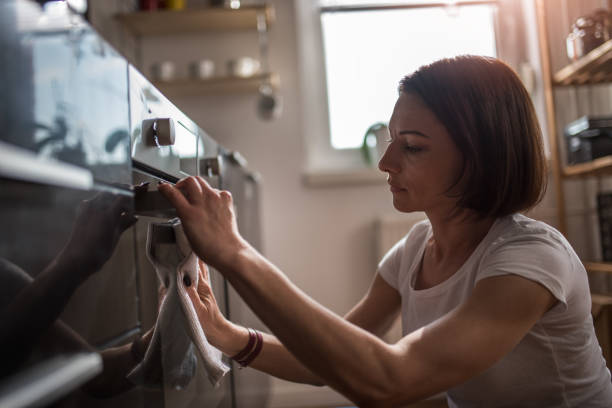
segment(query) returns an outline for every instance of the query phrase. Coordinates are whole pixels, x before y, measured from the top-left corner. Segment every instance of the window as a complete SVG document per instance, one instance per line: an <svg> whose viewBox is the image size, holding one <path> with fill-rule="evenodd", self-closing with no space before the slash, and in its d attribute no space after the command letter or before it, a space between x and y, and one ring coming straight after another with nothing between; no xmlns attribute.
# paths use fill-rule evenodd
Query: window
<svg viewBox="0 0 612 408"><path fill-rule="evenodd" d="M318 125L305 127L308 153L307 167L311 169L334 169L363 166L358 149L369 126L377 122L388 122L397 96L397 87L401 78L423 65L441 58L464 54L472 54L496 56L495 19L496 6L493 1L471 2L464 5L459 1L392 1L378 2L371 0L319 0L318 8L313 0L298 1L299 29L303 72L302 87L306 94L303 106L308 110L305 122ZM322 89L317 89L316 83L321 83Z"/></svg>
<svg viewBox="0 0 612 408"><path fill-rule="evenodd" d="M360 147L366 128L377 122L387 122L397 98L397 86L401 78L422 65L441 58L465 54L496 56L496 51L493 24L493 7L489 5L458 7L433 7L409 9L379 9L359 11L341 11L327 12L322 8L321 20L328 100L331 146L337 149Z"/></svg>

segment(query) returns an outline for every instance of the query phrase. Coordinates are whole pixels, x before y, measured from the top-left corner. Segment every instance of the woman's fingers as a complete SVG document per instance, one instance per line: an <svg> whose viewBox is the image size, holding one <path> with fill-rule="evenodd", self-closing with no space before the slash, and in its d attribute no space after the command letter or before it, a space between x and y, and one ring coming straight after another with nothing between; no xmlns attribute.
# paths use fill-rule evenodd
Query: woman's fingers
<svg viewBox="0 0 612 408"><path fill-rule="evenodd" d="M166 199L168 199L172 205L178 209L183 209L189 206L189 203L184 195L180 190L168 183L163 183L158 186L158 189Z"/></svg>
<svg viewBox="0 0 612 408"><path fill-rule="evenodd" d="M215 189L212 188L204 178L200 176L196 176L194 179L197 181L200 187L204 193L208 193L215 192Z"/></svg>
<svg viewBox="0 0 612 408"><path fill-rule="evenodd" d="M200 277L201 281L203 279L207 281L208 279L209 274L208 267L202 260L198 258L198 261L200 273Z"/></svg>
<svg viewBox="0 0 612 408"><path fill-rule="evenodd" d="M195 285L190 285L192 286L185 286L186 291L192 303L196 309L198 311L201 307L201 303L202 303L200 298L198 292L194 286Z"/></svg>
<svg viewBox="0 0 612 408"><path fill-rule="evenodd" d="M193 177L187 177L177 182L176 187L182 192L189 202L193 203L197 203L201 202L202 198L202 189L198 181Z"/></svg>

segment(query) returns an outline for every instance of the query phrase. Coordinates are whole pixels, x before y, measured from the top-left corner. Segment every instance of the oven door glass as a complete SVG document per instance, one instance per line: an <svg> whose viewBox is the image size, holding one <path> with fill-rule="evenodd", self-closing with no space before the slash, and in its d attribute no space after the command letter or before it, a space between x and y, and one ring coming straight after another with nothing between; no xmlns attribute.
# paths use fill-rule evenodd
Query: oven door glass
<svg viewBox="0 0 612 408"><path fill-rule="evenodd" d="M11 345L9 349L2 347L4 354L10 349L10 355L3 356L3 379L9 378L50 359L83 351L101 353L105 369L92 383L79 387L55 404L66 407L93 406L133 407L144 406L145 391L127 383L125 379L126 370L135 364L127 346L141 331L138 280L135 263L135 245L132 212L133 198L130 190L80 190L12 180L1 178L0 183L0 220L4 232L0 241L0 311L6 314L2 320L4 335L1 340Z"/></svg>
<svg viewBox="0 0 612 408"><path fill-rule="evenodd" d="M0 116L3 126L0 141L28 150L42 157L55 159L89 169L97 182L128 184L130 180L130 171L123 165L129 157L127 78L127 62L85 22L68 10L65 2L50 2L45 5L46 13L36 2L21 0L2 0L0 4L0 51L4 57L0 69L2 96L0 100Z"/></svg>

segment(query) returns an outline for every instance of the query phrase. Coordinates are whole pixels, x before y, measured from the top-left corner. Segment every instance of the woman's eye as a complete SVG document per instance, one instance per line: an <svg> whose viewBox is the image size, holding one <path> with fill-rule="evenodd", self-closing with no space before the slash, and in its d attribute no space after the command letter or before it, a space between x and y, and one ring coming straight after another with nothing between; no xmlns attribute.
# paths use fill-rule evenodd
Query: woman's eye
<svg viewBox="0 0 612 408"><path fill-rule="evenodd" d="M411 153L417 153L423 151L423 148L417 146L409 145L405 145L404 148L405 151Z"/></svg>

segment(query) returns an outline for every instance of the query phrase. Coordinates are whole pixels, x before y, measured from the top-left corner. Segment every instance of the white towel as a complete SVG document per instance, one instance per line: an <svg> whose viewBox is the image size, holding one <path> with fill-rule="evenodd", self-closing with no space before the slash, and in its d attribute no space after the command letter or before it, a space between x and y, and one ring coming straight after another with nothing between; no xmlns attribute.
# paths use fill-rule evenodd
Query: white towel
<svg viewBox="0 0 612 408"><path fill-rule="evenodd" d="M128 375L129 379L138 385L159 386L161 381L159 369L159 355L161 351L161 362L165 384L177 389L181 389L187 386L195 374L197 362L196 350L212 384L217 387L222 377L228 372L229 368L222 360L222 353L209 344L200 324L194 307L186 291L183 281L185 275L189 276L193 285L198 285L199 271L198 259L192 250L178 219L162 223L151 223L148 230L147 249L147 256L155 267L159 279L166 288L166 295L161 305L153 335L142 362L137 365Z"/></svg>

